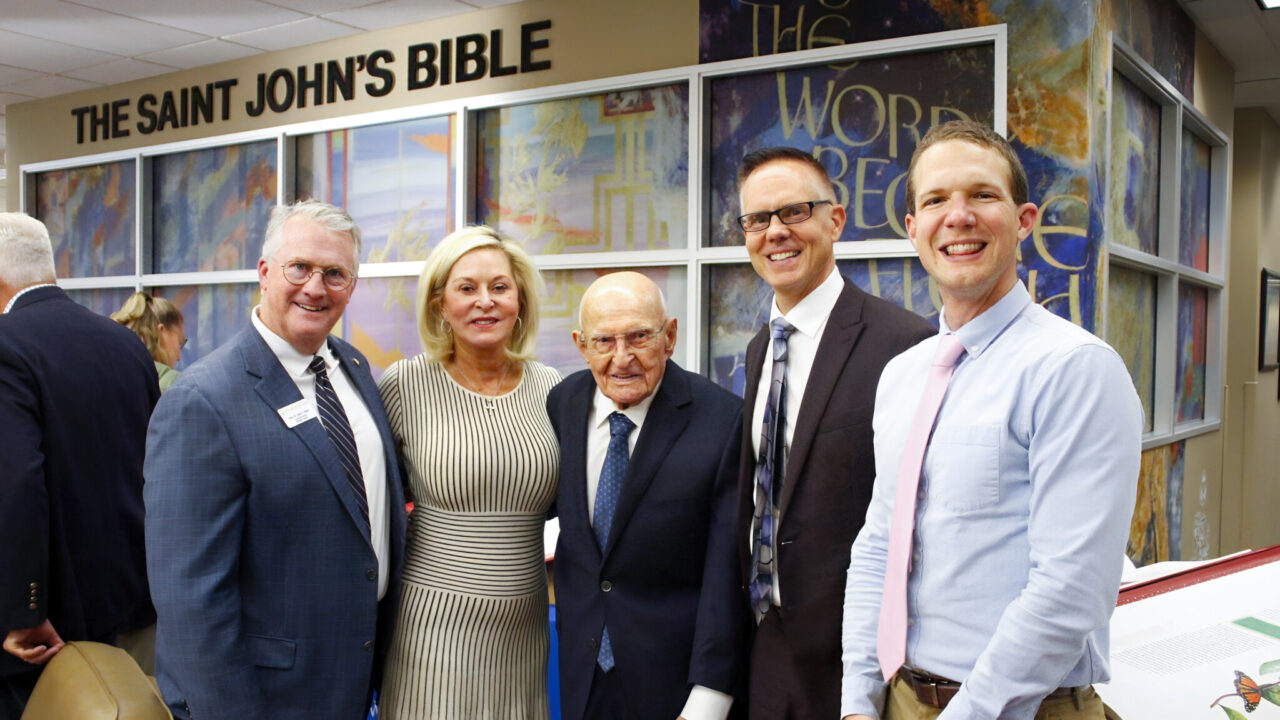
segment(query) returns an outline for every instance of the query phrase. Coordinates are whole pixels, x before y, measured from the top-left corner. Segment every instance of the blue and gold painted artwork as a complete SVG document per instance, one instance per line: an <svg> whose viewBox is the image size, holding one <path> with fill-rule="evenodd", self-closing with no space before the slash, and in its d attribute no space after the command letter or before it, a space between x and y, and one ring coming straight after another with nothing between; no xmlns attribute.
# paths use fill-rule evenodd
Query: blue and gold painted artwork
<svg viewBox="0 0 1280 720"><path fill-rule="evenodd" d="M362 233L362 262L387 262L421 260L452 230L454 210L453 115L340 130L299 137L296 142L297 161L296 194L299 199L314 198L343 207L359 225Z"/></svg>
<svg viewBox="0 0 1280 720"><path fill-rule="evenodd" d="M1109 271L1108 288L1106 341L1116 350L1129 370L1143 407L1145 431L1152 431L1155 390L1155 334L1157 279L1153 274L1121 266L1112 266Z"/></svg>
<svg viewBox="0 0 1280 720"><path fill-rule="evenodd" d="M1184 130L1182 143L1180 220L1179 227L1179 263L1203 271L1208 272L1210 187L1211 171L1210 167L1211 155L1209 146L1189 131Z"/></svg>
<svg viewBox="0 0 1280 720"><path fill-rule="evenodd" d="M1177 423L1204 419L1208 302L1208 289L1184 283L1178 288L1178 310L1175 388L1175 406L1177 410Z"/></svg>
<svg viewBox="0 0 1280 720"><path fill-rule="evenodd" d="M227 341L251 323L250 311L259 301L260 293L258 283L235 283L162 287L154 289L154 294L168 299L182 312L188 344L182 349L182 361L175 366L180 370L189 366Z"/></svg>
<svg viewBox="0 0 1280 720"><path fill-rule="evenodd" d="M622 91L494 109L477 113L478 153L475 218L524 243L531 254L552 254L687 248L688 202L688 88L682 84Z"/></svg>
<svg viewBox="0 0 1280 720"><path fill-rule="evenodd" d="M226 146L158 156L153 161L153 213L152 224L153 272L167 273L246 269L256 267L270 211L276 205L277 185L276 141L268 140L240 145Z"/></svg>
<svg viewBox="0 0 1280 720"><path fill-rule="evenodd" d="M44 172L36 175L35 215L47 226L52 244L57 278L71 278L131 275L135 273L135 231L136 225L135 160Z"/></svg>

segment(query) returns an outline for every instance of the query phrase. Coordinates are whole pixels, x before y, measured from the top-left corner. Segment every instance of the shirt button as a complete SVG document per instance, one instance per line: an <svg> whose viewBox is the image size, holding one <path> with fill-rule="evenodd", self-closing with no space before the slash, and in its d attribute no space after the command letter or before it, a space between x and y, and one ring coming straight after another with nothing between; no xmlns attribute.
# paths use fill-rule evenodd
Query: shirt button
<svg viewBox="0 0 1280 720"><path fill-rule="evenodd" d="M916 624L916 620L913 616L912 618L908 618L907 624L910 626L915 626Z"/></svg>
<svg viewBox="0 0 1280 720"><path fill-rule="evenodd" d="M600 587L601 591L606 593L611 591L613 586L611 582L607 580L605 580L600 583Z"/></svg>
<svg viewBox="0 0 1280 720"><path fill-rule="evenodd" d="M924 488L919 488L917 495L918 500L924 500L926 496L926 492Z"/></svg>
<svg viewBox="0 0 1280 720"><path fill-rule="evenodd" d="M374 643L371 639L363 643L363 649L367 652L373 652L374 648Z"/></svg>
<svg viewBox="0 0 1280 720"><path fill-rule="evenodd" d="M920 564L920 557L921 557L919 552L913 552L912 556L912 560L913 564Z"/></svg>

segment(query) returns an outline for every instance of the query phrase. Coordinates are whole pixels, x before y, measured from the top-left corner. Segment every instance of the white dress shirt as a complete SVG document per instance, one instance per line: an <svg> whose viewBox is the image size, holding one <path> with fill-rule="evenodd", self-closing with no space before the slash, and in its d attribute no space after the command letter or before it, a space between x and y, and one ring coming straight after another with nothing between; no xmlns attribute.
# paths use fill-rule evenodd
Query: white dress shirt
<svg viewBox="0 0 1280 720"><path fill-rule="evenodd" d="M770 321L782 316L796 328L789 336L787 350L784 457L788 457L804 393L826 325L844 286L844 281L838 270L833 270L826 279L784 315L777 306L776 295L771 303ZM753 457L759 458L764 410L768 402L773 357L772 340L766 342L766 351L751 420L751 437L753 445ZM775 561L772 586L772 605L781 607L782 568ZM781 525L786 521L783 516L774 529L774 537L778 537ZM782 477L774 482L781 488ZM748 547L755 539L748 538Z"/></svg>
<svg viewBox="0 0 1280 720"><path fill-rule="evenodd" d="M966 349L954 371L926 451L915 509L915 527L907 592L907 665L964 683L940 718L1030 720L1047 694L1058 687L1079 687L1108 680L1108 622L1115 605L1139 470L1143 411L1124 363L1114 350L1091 334L1033 303L1024 285L1017 283L1000 301L954 333ZM877 477L865 523L852 548L844 611L841 715L859 713L874 716L884 708L885 685L876 654L877 627L900 459L938 340L935 336L898 355L886 365L878 386L873 423ZM940 333L949 333L943 308Z"/></svg>
<svg viewBox="0 0 1280 720"><path fill-rule="evenodd" d="M383 439L365 402L341 367L340 362L326 343L317 354L324 358L328 376L348 418L355 438L364 482L370 522L371 540L378 566L378 596L381 600L386 593L389 571L389 509L387 505L386 472ZM252 323L298 388L303 397L313 406L313 421L320 422L316 401L315 376L308 368L313 356L300 353L261 322L256 306L251 313Z"/></svg>
<svg viewBox="0 0 1280 720"><path fill-rule="evenodd" d="M660 387L660 382L649 396L625 409L620 409L597 388L594 394L592 406L588 419L586 470L588 519L594 523L594 506L600 477L611 436L608 418L615 411L625 414L635 425L628 438L628 456L633 452L649 408ZM724 720L728 715L733 699L731 695L700 685L694 685L680 716L688 720Z"/></svg>

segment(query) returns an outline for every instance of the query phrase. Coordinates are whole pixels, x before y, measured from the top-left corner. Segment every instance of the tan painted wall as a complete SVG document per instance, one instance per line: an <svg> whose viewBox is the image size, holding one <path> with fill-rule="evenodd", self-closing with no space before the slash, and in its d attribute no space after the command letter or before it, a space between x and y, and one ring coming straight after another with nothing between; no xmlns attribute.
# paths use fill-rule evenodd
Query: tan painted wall
<svg viewBox="0 0 1280 720"><path fill-rule="evenodd" d="M1277 399L1277 370L1257 371L1260 269L1267 268L1280 273L1280 128L1262 109L1241 109L1235 115L1235 143L1233 157L1231 225L1230 301L1228 327L1229 336L1226 378L1230 421L1226 429L1227 441L1224 451L1224 475L1228 481L1222 486L1222 553L1280 543L1280 523L1274 510L1280 502L1280 444L1275 436L1280 427L1280 403Z"/></svg>
<svg viewBox="0 0 1280 720"><path fill-rule="evenodd" d="M311 45L102 88L7 107L8 205L16 208L19 202L18 169L23 164L100 153L381 110L696 64L698 57L698 3L681 0L652 0L643 4L621 0L530 0L520 3ZM257 74L281 68L289 68L372 53L381 48L394 53L395 88L385 97L371 97L360 88L372 77L359 73L356 92L352 100L248 117L243 104L256 96ZM408 91L408 47L471 33L489 34L494 28L503 30L502 65L518 64L521 24L550 19L552 26L534 37L548 39L551 46L534 54L534 60L550 59L552 66L546 70ZM134 128L129 137L76 145L77 122L72 109L129 98L131 114L127 126L136 126L138 100L144 93L161 94L231 78L238 80L231 90L230 120L143 135Z"/></svg>

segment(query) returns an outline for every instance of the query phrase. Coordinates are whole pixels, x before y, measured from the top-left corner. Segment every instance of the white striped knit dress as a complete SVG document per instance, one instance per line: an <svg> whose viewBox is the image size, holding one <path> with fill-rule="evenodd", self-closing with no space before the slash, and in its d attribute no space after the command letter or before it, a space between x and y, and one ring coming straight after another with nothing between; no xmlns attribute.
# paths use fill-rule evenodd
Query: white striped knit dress
<svg viewBox="0 0 1280 720"><path fill-rule="evenodd" d="M382 720L548 718L547 667L549 644L548 606L543 543L543 520L557 490L559 449L544 407L548 391L560 380L557 371L535 362L526 362L518 388L500 397L487 397L456 384L440 364L420 357L392 364L378 382L396 440L401 443L415 506L411 515L399 615L382 683L380 710Z"/></svg>

